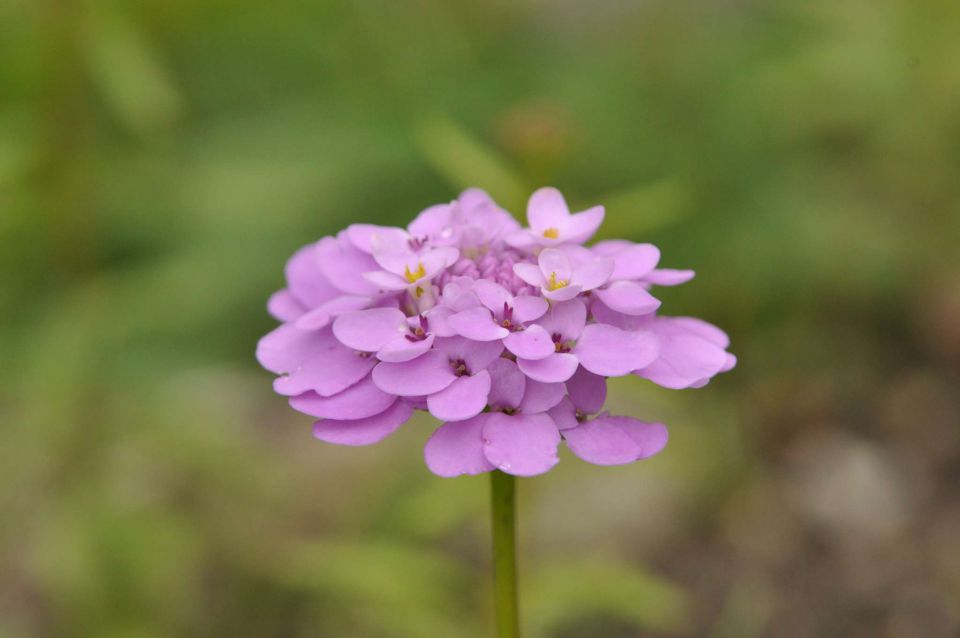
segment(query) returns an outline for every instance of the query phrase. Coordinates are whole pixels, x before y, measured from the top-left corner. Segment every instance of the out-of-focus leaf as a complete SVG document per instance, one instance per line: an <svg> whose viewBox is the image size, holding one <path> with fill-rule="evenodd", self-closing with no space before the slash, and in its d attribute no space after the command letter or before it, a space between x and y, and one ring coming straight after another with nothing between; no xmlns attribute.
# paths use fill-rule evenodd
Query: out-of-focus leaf
<svg viewBox="0 0 960 638"><path fill-rule="evenodd" d="M485 189L498 201L512 210L520 210L528 195L524 183L498 154L478 140L454 120L448 117L435 116L422 122L417 129L417 139L422 154L429 164L453 186L459 189L475 186Z"/></svg>
<svg viewBox="0 0 960 638"><path fill-rule="evenodd" d="M180 117L184 108L183 99L159 52L150 43L134 20L112 3L100 3L91 15L83 35L83 47L88 68L104 99L118 119L131 130L139 134L145 134L168 127Z"/></svg>
<svg viewBox="0 0 960 638"><path fill-rule="evenodd" d="M470 636L479 634L475 628L463 625L459 620L460 604L455 594L462 567L439 552L403 543L366 539L359 541L325 541L296 546L277 564L275 577L290 586L306 588L316 595L321 595L352 617L359 625L400 637L427 638L438 636Z"/></svg>
<svg viewBox="0 0 960 638"><path fill-rule="evenodd" d="M676 179L667 179L645 185L626 191L593 198L605 205L606 214L601 231L603 237L624 237L642 239L643 234L677 222L687 214L690 203L687 191Z"/></svg>
<svg viewBox="0 0 960 638"><path fill-rule="evenodd" d="M3 142L0 146L0 198L2 198L4 189L14 183L35 166L37 159L37 123L31 113L23 111L19 112L11 111L6 113L0 112L0 138ZM11 222L10 215L0 213L0 240L3 240L3 227L4 221ZM4 205L0 199L0 206Z"/></svg>
<svg viewBox="0 0 960 638"><path fill-rule="evenodd" d="M686 629L690 611L690 602L681 588L641 569L627 564L598 558L594 559L569 560L545 566L534 572L521 584L527 622L532 636L538 637L547 636L564 624L586 617L607 615L629 621L644 629L661 631L678 632Z"/></svg>

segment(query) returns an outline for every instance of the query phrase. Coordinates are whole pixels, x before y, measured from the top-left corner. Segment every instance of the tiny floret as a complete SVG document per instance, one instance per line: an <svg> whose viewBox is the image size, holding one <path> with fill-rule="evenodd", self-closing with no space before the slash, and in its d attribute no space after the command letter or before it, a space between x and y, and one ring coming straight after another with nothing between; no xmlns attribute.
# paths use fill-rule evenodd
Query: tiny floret
<svg viewBox="0 0 960 638"><path fill-rule="evenodd" d="M549 278L547 285L547 289L550 291L555 291L565 287L570 283L567 280L559 279L556 272L551 272Z"/></svg>
<svg viewBox="0 0 960 638"><path fill-rule="evenodd" d="M480 189L468 189L455 201L426 208L405 228L357 224L298 250L286 265L286 287L271 296L267 309L281 324L258 342L257 360L276 376L274 388L295 410L314 417L313 435L320 440L343 445L368 445L382 440L407 422L416 410L428 412L441 422L426 442L425 462L439 476L475 474L498 469L521 477L544 473L556 465L561 441L580 459L599 465L626 464L658 454L668 442L666 426L626 416L613 416L604 410L607 378L630 375L673 389L702 387L714 376L736 366L725 332L696 318L663 316L653 288L689 282L693 271L658 268L661 253L652 245L614 239L586 245L605 218L601 205L572 213L558 190L544 187L530 197L525 228Z"/></svg>
<svg viewBox="0 0 960 638"><path fill-rule="evenodd" d="M418 263L416 270L411 271L410 266L405 266L405 276L408 282L415 283L426 276L426 272L422 263ZM421 291L423 287L416 287Z"/></svg>

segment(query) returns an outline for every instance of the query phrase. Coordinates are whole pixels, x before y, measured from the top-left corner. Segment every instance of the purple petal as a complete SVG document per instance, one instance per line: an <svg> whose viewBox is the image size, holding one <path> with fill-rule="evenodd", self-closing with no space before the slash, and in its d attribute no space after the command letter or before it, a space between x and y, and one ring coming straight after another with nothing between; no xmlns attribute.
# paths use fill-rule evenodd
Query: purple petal
<svg viewBox="0 0 960 638"><path fill-rule="evenodd" d="M657 333L660 343L660 352L658 358L638 372L639 375L667 388L680 389L692 387L716 375L730 363L724 349L697 335L671 333L658 326L657 322L652 327Z"/></svg>
<svg viewBox="0 0 960 638"><path fill-rule="evenodd" d="M577 427L563 431L563 436L570 450L578 457L588 462L599 465L617 465L629 463L641 458L643 451L639 443L624 430L616 426L611 419L602 417L582 423Z"/></svg>
<svg viewBox="0 0 960 638"><path fill-rule="evenodd" d="M397 399L393 405L382 413L371 417L355 420L334 420L328 419L316 422L313 428L313 433L316 438L329 443L353 446L369 445L381 441L406 422L412 416L413 408L405 400Z"/></svg>
<svg viewBox="0 0 960 638"><path fill-rule="evenodd" d="M315 330L325 327L337 316L347 312L363 309L371 305L372 298L363 296L341 295L320 305L299 318L296 323L297 327L306 330Z"/></svg>
<svg viewBox="0 0 960 638"><path fill-rule="evenodd" d="M456 333L449 322L449 318L453 313L450 308L445 305L437 305L423 314L428 319L430 332L438 337L447 337L456 336Z"/></svg>
<svg viewBox="0 0 960 638"><path fill-rule="evenodd" d="M356 248L342 232L338 238L326 237L319 242L317 250L320 268L331 285L343 292L356 295L375 296L379 294L379 288L364 278L361 273L378 270L377 264L372 257Z"/></svg>
<svg viewBox="0 0 960 638"><path fill-rule="evenodd" d="M592 302L590 306L590 313L597 322L613 325L625 329L636 329L640 327L646 327L649 323L652 316L641 316L629 315L613 310L599 299L598 293L603 291L594 291L592 295Z"/></svg>
<svg viewBox="0 0 960 638"><path fill-rule="evenodd" d="M460 377L440 392L428 396L427 403L429 412L439 420L448 421L459 421L471 418L478 414L486 407L491 385L491 377L487 370L483 370L472 376L464 376Z"/></svg>
<svg viewBox="0 0 960 638"><path fill-rule="evenodd" d="M579 285L572 284L553 290L549 290L543 287L541 289L541 294L548 299L552 301L565 301L573 299L579 295L582 290Z"/></svg>
<svg viewBox="0 0 960 638"><path fill-rule="evenodd" d="M637 244L628 240L615 239L613 240L606 240L600 241L589 248L596 256L612 257Z"/></svg>
<svg viewBox="0 0 960 638"><path fill-rule="evenodd" d="M720 372L726 372L732 369L736 366L738 360L736 356L730 353L726 353L726 359L723 366L721 367Z"/></svg>
<svg viewBox="0 0 960 638"><path fill-rule="evenodd" d="M498 358L503 351L502 343L498 341L476 341L458 337L438 339L435 342L435 349L445 354L449 360L461 359L465 362L470 373L474 374L488 367L490 363Z"/></svg>
<svg viewBox="0 0 960 638"><path fill-rule="evenodd" d="M369 376L339 393L328 397L324 397L312 391L289 398L289 404L296 410L315 417L345 420L354 420L374 416L383 412L392 405L397 397L383 392L373 384L372 380Z"/></svg>
<svg viewBox="0 0 960 638"><path fill-rule="evenodd" d="M333 318L325 307L321 306L304 314L293 323L298 328L306 331L323 329L330 324Z"/></svg>
<svg viewBox="0 0 960 638"><path fill-rule="evenodd" d="M362 273L362 278L377 290L390 291L397 291L404 290L410 287L411 283L401 276L382 270L373 270Z"/></svg>
<svg viewBox="0 0 960 638"><path fill-rule="evenodd" d="M591 290L607 283L614 269L614 261L609 258L597 258L597 259L579 266L574 269L571 279L572 283L579 286L584 291Z"/></svg>
<svg viewBox="0 0 960 638"><path fill-rule="evenodd" d="M346 228L347 235L353 245L362 252L372 254L377 246L384 243L401 242L406 242L408 235L402 228L381 226L370 224L352 224Z"/></svg>
<svg viewBox="0 0 960 638"><path fill-rule="evenodd" d="M482 429L484 455L491 463L504 472L519 476L530 476L544 473L558 463L557 449L560 439L560 435L556 425L547 414L526 415L520 414L511 416L501 413L490 413Z"/></svg>
<svg viewBox="0 0 960 638"><path fill-rule="evenodd" d="M534 414L547 411L554 407L562 401L565 395L566 391L563 383L544 383L529 379L526 381L526 387L524 395L519 407L521 411L527 414Z"/></svg>
<svg viewBox="0 0 960 638"><path fill-rule="evenodd" d="M515 297L512 303L514 321L525 323L532 321L539 318L545 314L549 308L549 305L544 298L526 295Z"/></svg>
<svg viewBox="0 0 960 638"><path fill-rule="evenodd" d="M543 286L546 281L539 266L535 264L525 263L518 263L513 266L514 273L522 280L532 286L539 287Z"/></svg>
<svg viewBox="0 0 960 638"><path fill-rule="evenodd" d="M374 238L372 255L374 260L382 270L398 275L404 275L407 270L414 271L418 269L419 256L411 247L407 237L403 235L379 235Z"/></svg>
<svg viewBox="0 0 960 638"><path fill-rule="evenodd" d="M611 309L628 315L645 315L653 312L660 306L661 302L653 296L639 283L628 281L615 281L606 288L596 290L595 293L600 300Z"/></svg>
<svg viewBox="0 0 960 638"><path fill-rule="evenodd" d="M643 278L653 270L659 261L660 257L660 252L658 248L650 243L631 245L611 256L615 262L615 268L611 280L634 280ZM593 246L596 251L597 246Z"/></svg>
<svg viewBox="0 0 960 638"><path fill-rule="evenodd" d="M288 283L288 288L296 299L307 308L313 308L325 302L338 295L341 291L331 283L321 270L320 246L327 241L336 242L333 238L327 237L319 242L305 246L298 250L285 265L285 276Z"/></svg>
<svg viewBox="0 0 960 638"><path fill-rule="evenodd" d="M576 340L584 329L587 314L586 307L581 300L570 300L562 302L555 303L550 311L540 319L538 323L543 326L548 333L561 335L564 341Z"/></svg>
<svg viewBox="0 0 960 638"><path fill-rule="evenodd" d="M464 190L458 197L458 201L464 211L472 211L475 207L484 206L496 206L494 201L488 193L482 189L477 187L472 187Z"/></svg>
<svg viewBox="0 0 960 638"><path fill-rule="evenodd" d="M312 390L323 396L332 396L345 390L367 376L377 362L372 356L362 356L334 341L331 345L316 353L301 366L288 376L277 378L274 382L274 390L279 394L286 396L294 396Z"/></svg>
<svg viewBox="0 0 960 638"><path fill-rule="evenodd" d="M572 215L560 229L560 237L564 242L578 243L582 243L590 239L595 233L602 223L605 215L604 207L600 206L596 206L585 211Z"/></svg>
<svg viewBox="0 0 960 638"><path fill-rule="evenodd" d="M605 257L595 254L591 249L578 244L572 244L566 243L555 247L564 252L567 256L574 271L580 266L594 261L598 259L606 259Z"/></svg>
<svg viewBox="0 0 960 638"><path fill-rule="evenodd" d="M606 397L606 381L604 377L590 372L581 366L577 371L566 383L567 392L572 403L575 407L585 414L595 414L602 410Z"/></svg>
<svg viewBox="0 0 960 638"><path fill-rule="evenodd" d="M661 317L657 319L661 322L667 322L676 327L695 334L722 348L727 348L730 344L729 336L721 329L705 321L691 317Z"/></svg>
<svg viewBox="0 0 960 638"><path fill-rule="evenodd" d="M510 246L522 250L529 250L537 244L537 239L542 239L542 235L537 234L527 229L519 229L510 233L504 238L506 243Z"/></svg>
<svg viewBox="0 0 960 638"><path fill-rule="evenodd" d="M535 360L518 359L517 363L520 370L531 379L545 383L554 383L565 382L574 374L579 364L577 357L567 353L555 353L543 359Z"/></svg>
<svg viewBox="0 0 960 638"><path fill-rule="evenodd" d="M333 323L333 332L337 339L347 347L364 352L375 352L382 348L388 343L407 332L406 316L400 310L393 308L374 308L341 314Z"/></svg>
<svg viewBox="0 0 960 638"><path fill-rule="evenodd" d="M554 421L560 431L562 432L579 426L579 422L576 417L576 410L569 398L564 397L559 403L548 411L548 413Z"/></svg>
<svg viewBox="0 0 960 638"><path fill-rule="evenodd" d="M525 392L527 378L519 369L515 362L507 359L500 358L490 363L487 369L491 377L491 386L488 398L488 405L497 408L518 408Z"/></svg>
<svg viewBox="0 0 960 638"><path fill-rule="evenodd" d="M389 362L402 362L409 361L420 356L431 348L436 337L432 334L428 334L424 339L411 341L404 336L399 337L388 343L377 351L377 358L382 361Z"/></svg>
<svg viewBox="0 0 960 638"><path fill-rule="evenodd" d="M422 255L420 261L426 274L425 279L431 279L442 270L455 263L459 257L459 249L452 247L435 248Z"/></svg>
<svg viewBox="0 0 960 638"><path fill-rule="evenodd" d="M288 289L283 289L273 293L269 299L267 305L267 310L272 317L280 321L287 322L295 321L305 313L306 309Z"/></svg>
<svg viewBox="0 0 960 638"><path fill-rule="evenodd" d="M646 423L630 417L618 416L600 417L594 421L602 420L611 423L629 435L640 447L640 452L636 460L648 458L662 451L667 444L669 436L667 428L662 423Z"/></svg>
<svg viewBox="0 0 960 638"><path fill-rule="evenodd" d="M476 281L473 287L473 292L484 306L488 309L494 312L502 312L505 304L512 305L513 297L507 290L498 284L488 280L481 279Z"/></svg>
<svg viewBox="0 0 960 638"><path fill-rule="evenodd" d="M457 312L480 305L479 300L473 292L473 286L476 281L466 277L455 277L452 281L444 286L442 292L442 301L443 305Z"/></svg>
<svg viewBox="0 0 960 638"><path fill-rule="evenodd" d="M519 332L508 332L506 338L502 341L508 350L522 359L542 359L556 352L556 345L548 332L536 324L532 324Z"/></svg>
<svg viewBox="0 0 960 638"><path fill-rule="evenodd" d="M502 339L511 333L508 330L495 322L490 311L485 307L477 306L452 315L448 319L448 324L456 333L469 339L480 341L492 341Z"/></svg>
<svg viewBox="0 0 960 638"><path fill-rule="evenodd" d="M648 331L628 331L606 324L591 324L585 328L573 351L579 359L581 365L589 371L604 376L621 376L645 367L657 358L659 341L655 335Z"/></svg>
<svg viewBox="0 0 960 638"><path fill-rule="evenodd" d="M694 270L656 269L651 272L644 277L645 281L655 285L666 286L672 286L679 285L691 280L695 275Z"/></svg>
<svg viewBox="0 0 960 638"><path fill-rule="evenodd" d="M527 219L531 228L539 234L548 229L554 228L558 229L567 222L570 216L569 209L562 194L556 189L551 187L545 187L534 192L528 201L527 212Z"/></svg>
<svg viewBox="0 0 960 638"><path fill-rule="evenodd" d="M570 282L572 273L570 261L566 253L561 250L552 248L542 250L538 258L538 264L544 278L549 283L552 279L557 282L562 281Z"/></svg>
<svg viewBox="0 0 960 638"><path fill-rule="evenodd" d="M441 234L445 229L451 225L453 207L449 204L439 204L430 207L424 210L409 224L408 229L411 235L420 238L437 236Z"/></svg>
<svg viewBox="0 0 960 638"><path fill-rule="evenodd" d="M301 330L292 324L283 324L260 339L257 346L256 355L257 360L263 367L272 372L280 374L294 371L315 353L332 343L337 343L330 330L320 331L307 331Z"/></svg>
<svg viewBox="0 0 960 638"><path fill-rule="evenodd" d="M448 358L444 353L433 350L413 360L399 363L381 362L373 369L373 379L377 386L385 392L400 396L424 396L438 392L451 384L456 378Z"/></svg>
<svg viewBox="0 0 960 638"><path fill-rule="evenodd" d="M425 460L428 467L434 474L444 477L451 477L467 474L471 475L490 471L496 468L484 457L482 431L488 414L481 414L471 419L444 424L435 431L427 442L424 451Z"/></svg>

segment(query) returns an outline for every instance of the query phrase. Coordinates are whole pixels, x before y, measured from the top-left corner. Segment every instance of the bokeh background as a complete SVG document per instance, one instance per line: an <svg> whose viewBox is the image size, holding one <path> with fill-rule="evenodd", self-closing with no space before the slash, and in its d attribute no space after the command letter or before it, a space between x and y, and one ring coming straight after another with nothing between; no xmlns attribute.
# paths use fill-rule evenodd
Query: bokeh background
<svg viewBox="0 0 960 638"><path fill-rule="evenodd" d="M256 340L273 326L263 307L269 293L282 285L282 263L296 248L357 220L402 225L423 208L478 184L521 217L527 195L542 184L559 186L575 206L608 205L603 235L656 242L668 267L694 267L700 276L681 289L661 291L668 312L703 317L729 330L740 366L700 391L671 392L638 380L613 384L614 409L670 424L672 443L660 457L626 468L593 468L566 454L553 473L520 483L524 625L530 638L698 636L711 637L956 637L960 619L960 4L953 0L356 1L2 0L0 12L0 637L233 637L478 638L491 635L486 477L440 480L425 470L420 451L432 425L422 418L374 448L336 448L311 439L309 418L290 411L253 358Z"/></svg>

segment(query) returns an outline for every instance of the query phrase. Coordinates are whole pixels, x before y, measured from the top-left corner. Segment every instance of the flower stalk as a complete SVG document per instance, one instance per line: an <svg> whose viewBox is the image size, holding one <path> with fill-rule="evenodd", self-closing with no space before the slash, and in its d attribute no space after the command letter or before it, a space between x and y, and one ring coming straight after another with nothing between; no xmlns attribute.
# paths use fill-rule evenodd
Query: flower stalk
<svg viewBox="0 0 960 638"><path fill-rule="evenodd" d="M515 480L514 476L496 470L491 472L491 512L493 547L494 592L498 638L520 638L516 566Z"/></svg>

